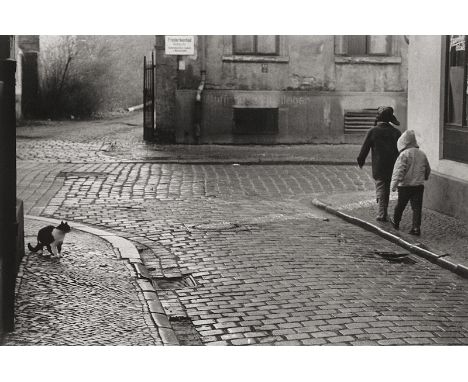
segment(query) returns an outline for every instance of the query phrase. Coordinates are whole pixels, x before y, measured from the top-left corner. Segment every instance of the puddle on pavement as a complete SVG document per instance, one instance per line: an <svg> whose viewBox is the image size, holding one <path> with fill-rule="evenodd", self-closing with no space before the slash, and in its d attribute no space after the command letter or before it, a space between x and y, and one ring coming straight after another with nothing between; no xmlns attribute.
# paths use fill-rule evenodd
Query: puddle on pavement
<svg viewBox="0 0 468 382"><path fill-rule="evenodd" d="M370 254L379 256L389 262L396 263L401 263L410 265L414 265L418 262L411 258L410 257L410 253L406 252L381 251L374 251Z"/></svg>
<svg viewBox="0 0 468 382"><path fill-rule="evenodd" d="M153 282L157 285L158 289L165 290L172 290L186 288L194 288L198 286L196 279L192 275L188 274L180 277L164 278L156 277L158 278L152 278Z"/></svg>
<svg viewBox="0 0 468 382"><path fill-rule="evenodd" d="M177 317L169 317L170 322L173 329L179 341L180 345L191 346L198 346L203 345L200 336L192 322L189 318L185 317L181 318Z"/></svg>

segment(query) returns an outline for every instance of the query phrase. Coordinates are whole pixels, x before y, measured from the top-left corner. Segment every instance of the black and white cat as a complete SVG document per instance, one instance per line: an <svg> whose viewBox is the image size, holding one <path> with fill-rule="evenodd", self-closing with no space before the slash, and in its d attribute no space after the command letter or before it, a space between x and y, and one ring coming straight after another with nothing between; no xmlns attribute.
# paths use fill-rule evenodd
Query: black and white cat
<svg viewBox="0 0 468 382"><path fill-rule="evenodd" d="M39 230L37 237L37 245L34 247L28 243L28 247L30 251L35 252L42 254L44 245L49 253L43 256L48 256L52 255L55 257L61 257L61 250L63 241L65 237L66 233L69 233L71 229L68 223L62 221L57 227L51 225L43 228Z"/></svg>

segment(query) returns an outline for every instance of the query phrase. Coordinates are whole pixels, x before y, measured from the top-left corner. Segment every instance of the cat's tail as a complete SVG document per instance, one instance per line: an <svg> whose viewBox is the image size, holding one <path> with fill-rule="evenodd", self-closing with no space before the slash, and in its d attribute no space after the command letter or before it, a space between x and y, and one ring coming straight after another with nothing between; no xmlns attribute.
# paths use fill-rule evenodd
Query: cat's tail
<svg viewBox="0 0 468 382"><path fill-rule="evenodd" d="M33 247L29 242L28 245L28 249L32 252L37 252L40 248L41 246L39 242L36 247Z"/></svg>

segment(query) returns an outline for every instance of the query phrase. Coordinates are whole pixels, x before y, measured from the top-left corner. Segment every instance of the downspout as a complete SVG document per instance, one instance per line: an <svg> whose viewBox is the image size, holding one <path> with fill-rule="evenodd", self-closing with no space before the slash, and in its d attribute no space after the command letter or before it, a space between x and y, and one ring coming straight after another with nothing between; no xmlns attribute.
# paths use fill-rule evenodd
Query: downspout
<svg viewBox="0 0 468 382"><path fill-rule="evenodd" d="M200 65L201 81L198 87L196 95L195 104L195 115L194 138L196 143L198 144L200 140L201 135L202 113L202 94L204 90L206 81L206 36L200 36L201 53L200 56Z"/></svg>

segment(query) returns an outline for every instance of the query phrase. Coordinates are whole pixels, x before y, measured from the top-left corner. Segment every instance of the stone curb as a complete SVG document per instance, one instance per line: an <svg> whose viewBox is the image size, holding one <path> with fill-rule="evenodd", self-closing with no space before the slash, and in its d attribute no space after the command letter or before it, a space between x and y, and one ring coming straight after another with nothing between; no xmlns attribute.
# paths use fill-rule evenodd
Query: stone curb
<svg viewBox="0 0 468 382"><path fill-rule="evenodd" d="M241 165L245 166L266 165L319 165L350 166L357 166L356 161L332 161L310 160L236 160L208 160L204 159L198 160L166 159L163 158L159 159L145 159L137 160L127 159L120 159L115 158L115 160L104 162L107 164L113 164L117 163L124 164L168 164L191 165ZM57 162L63 164L73 164L77 165L82 164L102 164L103 162L89 160L91 161L71 161ZM34 159L25 159L24 161L34 161ZM364 167L367 167L371 165L365 164ZM44 161L43 163L52 163L50 162ZM108 158L112 158L114 157L106 156ZM57 160L53 160L55 164Z"/></svg>
<svg viewBox="0 0 468 382"><path fill-rule="evenodd" d="M113 234L106 231L87 226L81 223L75 222L68 220L72 228L97 236L106 241L112 246L114 250L122 259L126 260L131 264L134 271L137 276L137 283L142 293L154 323L158 330L160 336L164 345L179 345L179 342L173 330L155 289L150 281L146 277L147 271L143 264L139 253L135 246L128 240ZM56 225L60 224L60 220L30 215L24 215L25 219L37 220Z"/></svg>
<svg viewBox="0 0 468 382"><path fill-rule="evenodd" d="M456 264L449 261L441 255L439 255L431 251L410 243L403 239L383 229L368 222L344 213L333 207L317 199L313 199L312 204L317 207L330 213L346 221L363 228L369 231L377 234L387 240L404 248L410 252L444 268L458 275L463 278L468 279L468 268L460 264Z"/></svg>
<svg viewBox="0 0 468 382"><path fill-rule="evenodd" d="M325 165L348 166L357 166L356 161L332 161L310 160L303 160L299 159L295 160L247 160L243 159L235 160L231 159L227 160L187 159L170 159L160 158L162 159L134 160L123 160L118 163L127 163L136 164L140 163L167 164L186 164L209 165L244 165L248 166L257 165Z"/></svg>

